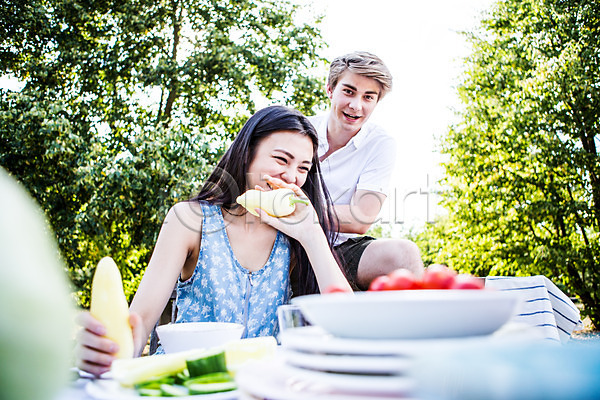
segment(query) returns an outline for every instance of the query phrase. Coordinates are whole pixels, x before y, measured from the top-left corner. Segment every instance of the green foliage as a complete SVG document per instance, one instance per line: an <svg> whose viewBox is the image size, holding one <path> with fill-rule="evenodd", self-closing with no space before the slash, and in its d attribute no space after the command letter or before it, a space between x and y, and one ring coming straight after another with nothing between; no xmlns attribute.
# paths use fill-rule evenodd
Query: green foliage
<svg viewBox="0 0 600 400"><path fill-rule="evenodd" d="M376 238L388 238L392 237L391 229L389 225L384 224L375 222L364 235L369 236Z"/></svg>
<svg viewBox="0 0 600 400"><path fill-rule="evenodd" d="M208 172L246 119L255 111L255 97L292 106L310 114L324 102L323 80L309 71L326 68L317 52L324 46L316 25L295 23L298 7L289 1L211 0L125 0L115 1L55 0L9 1L0 12L0 73L14 75L25 84L19 92L0 91L0 164L25 185L47 213L81 305L87 305L91 272L102 255L111 255L122 269L128 297L136 290L165 214L175 202L189 198L198 191Z"/></svg>
<svg viewBox="0 0 600 400"><path fill-rule="evenodd" d="M479 275L521 275L544 274L558 281L571 294L579 297L594 324L600 327L600 254L599 250L600 216L600 165L596 143L600 123L600 3L593 1L567 0L502 0L497 3L479 31L471 35L473 53L467 61L467 71L458 90L464 106L459 113L461 122L451 127L442 144L443 152L448 155L444 182L443 204L449 215L423 234L432 240L426 252L430 258Z"/></svg>

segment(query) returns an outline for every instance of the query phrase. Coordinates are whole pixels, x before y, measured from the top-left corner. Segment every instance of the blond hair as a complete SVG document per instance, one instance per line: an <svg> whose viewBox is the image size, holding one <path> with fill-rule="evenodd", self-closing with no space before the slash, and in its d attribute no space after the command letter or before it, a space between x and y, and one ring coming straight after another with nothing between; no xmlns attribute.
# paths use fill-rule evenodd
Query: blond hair
<svg viewBox="0 0 600 400"><path fill-rule="evenodd" d="M362 76L374 79L379 84L381 91L379 95L379 99L383 98L392 88L392 75L381 59L373 54L362 51L358 51L335 58L330 65L330 69L327 83L331 90L335 89L343 73L347 70Z"/></svg>

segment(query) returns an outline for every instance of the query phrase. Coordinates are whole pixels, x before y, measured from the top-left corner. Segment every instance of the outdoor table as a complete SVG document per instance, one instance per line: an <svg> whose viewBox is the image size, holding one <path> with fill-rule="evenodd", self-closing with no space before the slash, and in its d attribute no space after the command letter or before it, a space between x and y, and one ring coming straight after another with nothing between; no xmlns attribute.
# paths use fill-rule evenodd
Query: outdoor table
<svg viewBox="0 0 600 400"><path fill-rule="evenodd" d="M85 390L85 385L90 381L87 379L78 379L72 383L62 391L59 394L56 398L56 400L94 400L92 397L88 396Z"/></svg>
<svg viewBox="0 0 600 400"><path fill-rule="evenodd" d="M600 339L588 342L572 341L564 345L543 341L533 344L496 345L487 347L480 344L469 348L452 348L420 358L415 365L413 373L417 387L423 388L430 398L441 400L480 400L484 398L492 398L498 400L531 400L535 399L560 400L572 398L593 400L600 398ZM89 379L79 379L63 390L55 400L95 400L84 390Z"/></svg>
<svg viewBox="0 0 600 400"><path fill-rule="evenodd" d="M544 276L525 277L486 277L485 282L486 287L518 293L521 300L514 316L505 327L518 327L518 329L504 329L506 335L512 335L516 338L527 336L529 342L517 341L489 345L475 344L471 346L443 349L439 353L429 354L419 359L413 372L418 386L427 387L438 400L478 399L490 395L497 399L533 399L542 393L544 399L560 399L569 394L577 394L579 399L600 397L600 339L588 344L589 348L581 348L581 343L568 342L573 331L582 325L579 310L566 295ZM82 378L73 382L60 393L55 400L95 400L84 390L90 379Z"/></svg>

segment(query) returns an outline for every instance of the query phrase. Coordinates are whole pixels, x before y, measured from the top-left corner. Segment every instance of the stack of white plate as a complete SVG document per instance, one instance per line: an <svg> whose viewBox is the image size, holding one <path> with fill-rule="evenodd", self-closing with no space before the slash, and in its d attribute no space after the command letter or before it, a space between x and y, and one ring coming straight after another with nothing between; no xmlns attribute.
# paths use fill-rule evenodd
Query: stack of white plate
<svg viewBox="0 0 600 400"><path fill-rule="evenodd" d="M303 400L308 398L318 400L415 399L416 386L411 372L412 362L420 357L449 349L468 348L502 342L503 338L489 335L434 339L397 339L383 340L340 338L327 333L319 327L310 326L285 330L281 335L281 346L276 358L247 365L240 370L236 376L240 391L240 399L255 400Z"/></svg>
<svg viewBox="0 0 600 400"><path fill-rule="evenodd" d="M479 291L423 291L359 293L355 294L339 293L298 297L293 300L314 326L287 329L281 332L281 350L274 360L262 361L243 367L236 376L242 399L296 400L313 399L319 400L398 399L416 398L419 391L411 370L413 362L437 349L470 346L490 340L495 332L509 319L516 303L514 298L505 293Z"/></svg>
<svg viewBox="0 0 600 400"><path fill-rule="evenodd" d="M432 346L432 340L377 340L340 338L328 334L319 327L310 326L286 330L281 335L281 349L275 359L251 364L239 371L236 377L243 399L297 400L312 399L348 400L371 399L411 398L414 387L413 380L407 374L413 355Z"/></svg>

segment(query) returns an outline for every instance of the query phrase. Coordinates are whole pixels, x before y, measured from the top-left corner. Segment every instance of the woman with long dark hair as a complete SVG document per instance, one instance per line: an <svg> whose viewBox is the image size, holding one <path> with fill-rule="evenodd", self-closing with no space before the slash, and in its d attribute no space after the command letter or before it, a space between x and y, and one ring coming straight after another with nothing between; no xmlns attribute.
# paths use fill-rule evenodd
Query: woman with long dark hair
<svg viewBox="0 0 600 400"><path fill-rule="evenodd" d="M173 287L177 286L177 322L212 321L244 323L246 337L272 335L276 332L276 307L289 302L290 296L317 293L333 284L351 290L331 250L336 235L330 228L335 226L330 199L321 179L317 151L317 136L314 128L300 112L281 106L272 106L259 111L248 120L197 196L189 201L179 203L172 207L165 219L152 256L130 308L136 353L141 353L146 341L168 300ZM96 375L108 370L116 352L112 341L102 337L103 327L87 312L78 319L83 328L78 338L77 367ZM290 216L275 218L258 209L256 217L237 204L236 197L246 190L257 188L266 191L276 187L291 188L297 196L309 199L309 205L299 204Z"/></svg>

